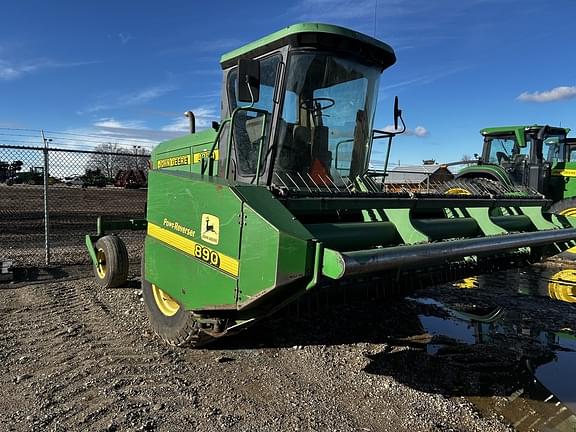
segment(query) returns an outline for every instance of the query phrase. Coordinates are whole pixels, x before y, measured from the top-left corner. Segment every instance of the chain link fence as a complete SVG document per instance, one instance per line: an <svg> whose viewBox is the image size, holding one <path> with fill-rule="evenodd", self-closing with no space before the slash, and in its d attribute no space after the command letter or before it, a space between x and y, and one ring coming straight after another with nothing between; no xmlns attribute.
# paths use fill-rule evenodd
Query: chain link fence
<svg viewBox="0 0 576 432"><path fill-rule="evenodd" d="M154 142L75 134L0 128L0 260L11 260L14 267L40 267L50 264L60 265L89 263L89 258L85 249L84 236L96 230L96 217L117 218L141 218L145 216L145 208L149 152ZM144 232L125 232L120 234L125 241L132 261L138 261L143 245Z"/></svg>

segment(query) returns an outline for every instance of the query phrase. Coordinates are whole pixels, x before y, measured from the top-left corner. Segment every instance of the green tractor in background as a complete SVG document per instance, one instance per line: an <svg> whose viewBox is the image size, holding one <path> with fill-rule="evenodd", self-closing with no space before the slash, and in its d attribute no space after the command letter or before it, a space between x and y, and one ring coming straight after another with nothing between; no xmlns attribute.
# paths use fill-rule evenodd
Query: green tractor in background
<svg viewBox="0 0 576 432"><path fill-rule="evenodd" d="M484 138L484 144L481 156L476 164L464 168L455 175L458 180L470 180L471 184L481 185L496 192L501 192L506 189L520 187L532 193L537 192L543 195L553 203L548 209L550 213L576 217L576 139L566 137L570 129L545 125L533 125L531 126L513 126L485 128L480 131Z"/></svg>

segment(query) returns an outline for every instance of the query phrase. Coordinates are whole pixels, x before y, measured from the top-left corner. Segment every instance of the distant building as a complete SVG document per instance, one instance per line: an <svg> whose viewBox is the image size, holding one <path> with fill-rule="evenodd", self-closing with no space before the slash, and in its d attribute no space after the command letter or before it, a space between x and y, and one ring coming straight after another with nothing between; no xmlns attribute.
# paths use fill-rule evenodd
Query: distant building
<svg viewBox="0 0 576 432"><path fill-rule="evenodd" d="M398 188L416 190L426 189L428 185L433 184L441 183L452 180L455 177L445 165L433 164L424 164L426 165L404 166L395 167L386 173L385 184L388 190Z"/></svg>

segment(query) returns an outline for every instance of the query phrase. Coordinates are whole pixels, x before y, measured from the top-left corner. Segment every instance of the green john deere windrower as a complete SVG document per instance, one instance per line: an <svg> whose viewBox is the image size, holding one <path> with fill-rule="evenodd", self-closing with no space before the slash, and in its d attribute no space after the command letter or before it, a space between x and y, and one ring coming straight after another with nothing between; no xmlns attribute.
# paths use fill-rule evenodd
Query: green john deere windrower
<svg viewBox="0 0 576 432"><path fill-rule="evenodd" d="M428 190L426 194L386 192L382 179L386 173L369 170L372 148L382 138L389 148L395 133L372 129L380 74L397 60L391 47L368 36L336 26L320 24L295 24L222 56L221 62L223 73L222 120L210 129L195 133L193 113L189 113L192 134L157 145L152 154L148 180L147 220L111 221L99 219L97 234L85 237L98 282L105 287L119 286L126 280L128 259L125 246L114 230L147 229L141 270L144 302L154 331L171 345L196 345L238 330L318 287L327 289L343 280L351 291L361 283L385 284L402 272L422 274L462 267L487 268L491 262L505 266L518 261L536 261L575 245L576 228L563 228L561 219L546 220L541 211L546 202L541 197L510 194L504 196L447 194L445 190ZM406 129L396 103L394 117Z"/></svg>

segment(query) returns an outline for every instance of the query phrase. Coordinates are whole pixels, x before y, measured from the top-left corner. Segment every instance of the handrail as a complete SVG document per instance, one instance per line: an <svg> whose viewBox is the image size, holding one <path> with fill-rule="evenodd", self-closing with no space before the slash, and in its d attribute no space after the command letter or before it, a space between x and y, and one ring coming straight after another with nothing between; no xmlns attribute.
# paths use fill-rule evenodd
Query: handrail
<svg viewBox="0 0 576 432"><path fill-rule="evenodd" d="M216 146L219 141L221 135L225 125L231 121L231 117L227 119L223 120L218 129L218 131L216 137L212 146L208 154L207 159L210 161L212 158ZM207 166L203 166L201 172L202 175L204 175ZM210 175L212 175L211 172Z"/></svg>
<svg viewBox="0 0 576 432"><path fill-rule="evenodd" d="M342 140L337 143L335 147L336 156L335 157L335 169L337 170L339 169L338 162L338 154L339 146L344 143L350 142L354 142L354 138L349 139L343 140Z"/></svg>
<svg viewBox="0 0 576 432"><path fill-rule="evenodd" d="M234 122L236 115L239 111L253 112L258 113L266 115L264 116L271 114L266 110L260 109L249 106L243 107L237 107L234 109L230 118L231 129L230 133L228 137L228 145L226 154L225 179L228 180L229 178L230 164L232 143L234 130ZM264 135L262 135L260 139L259 150L259 159L260 159L261 155L262 146L264 139ZM257 174L259 174L260 161L258 159L257 170ZM263 131L265 131L266 119L265 117L263 127Z"/></svg>

